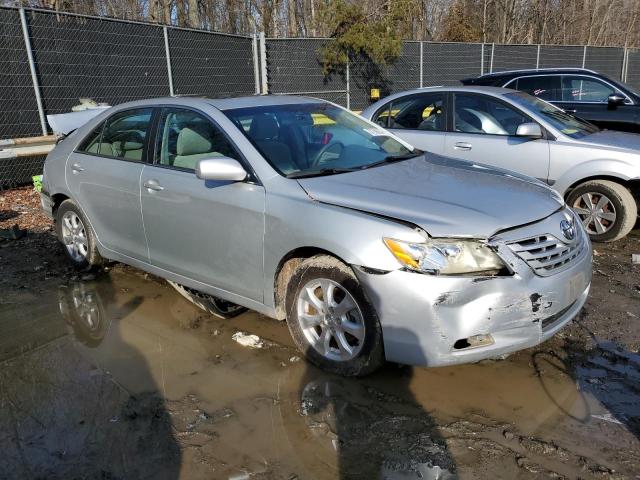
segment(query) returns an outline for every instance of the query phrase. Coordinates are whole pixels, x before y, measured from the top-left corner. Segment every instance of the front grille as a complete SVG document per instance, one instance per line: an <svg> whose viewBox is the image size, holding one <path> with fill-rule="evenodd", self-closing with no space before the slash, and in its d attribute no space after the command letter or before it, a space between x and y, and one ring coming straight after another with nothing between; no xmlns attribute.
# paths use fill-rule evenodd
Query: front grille
<svg viewBox="0 0 640 480"><path fill-rule="evenodd" d="M584 234L578 230L575 241L571 243L565 243L552 235L548 234L531 237L508 243L513 252L521 258L533 269L535 273L541 276L548 276L559 272L569 267L574 261L580 257L585 248L585 243Z"/></svg>

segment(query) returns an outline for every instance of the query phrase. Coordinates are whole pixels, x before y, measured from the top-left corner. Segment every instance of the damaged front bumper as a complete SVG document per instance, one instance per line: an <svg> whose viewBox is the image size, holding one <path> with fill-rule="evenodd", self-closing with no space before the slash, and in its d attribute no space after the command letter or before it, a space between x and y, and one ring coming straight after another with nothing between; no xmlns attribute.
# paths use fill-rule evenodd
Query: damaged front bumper
<svg viewBox="0 0 640 480"><path fill-rule="evenodd" d="M591 283L592 251L588 237L581 231L585 243L580 255L556 273L546 276L538 276L530 266L503 243L500 252L515 274L509 276L481 277L456 277L427 275L401 270L379 273L356 267L355 271L377 312L383 332L385 352L387 360L405 364L424 366L440 366L477 361L499 356L536 345L551 337L578 313L586 301Z"/></svg>

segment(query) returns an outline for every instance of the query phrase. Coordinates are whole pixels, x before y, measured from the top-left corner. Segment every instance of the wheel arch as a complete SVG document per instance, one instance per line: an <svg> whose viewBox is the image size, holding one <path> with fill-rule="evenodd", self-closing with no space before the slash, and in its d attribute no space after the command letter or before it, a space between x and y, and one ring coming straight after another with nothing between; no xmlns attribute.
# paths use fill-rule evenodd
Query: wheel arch
<svg viewBox="0 0 640 480"><path fill-rule="evenodd" d="M63 193L56 193L58 194L53 194L51 197L53 204L52 208L52 212L54 219L58 208L65 200L70 199L70 197Z"/></svg>
<svg viewBox="0 0 640 480"><path fill-rule="evenodd" d="M569 187L565 189L563 196L565 199L570 195L571 191L580 185L587 182L592 181L604 180L614 182L624 186L630 190L636 201L640 205L640 178L636 178L626 179L618 176L602 174L582 178L573 182Z"/></svg>
<svg viewBox="0 0 640 480"><path fill-rule="evenodd" d="M280 320L284 320L286 316L285 306L286 292L287 285L297 266L303 261L317 255L327 255L335 258L348 266L348 262L346 262L338 255L332 252L322 248L310 246L302 246L294 249L285 254L278 263L273 281L273 290L276 318Z"/></svg>

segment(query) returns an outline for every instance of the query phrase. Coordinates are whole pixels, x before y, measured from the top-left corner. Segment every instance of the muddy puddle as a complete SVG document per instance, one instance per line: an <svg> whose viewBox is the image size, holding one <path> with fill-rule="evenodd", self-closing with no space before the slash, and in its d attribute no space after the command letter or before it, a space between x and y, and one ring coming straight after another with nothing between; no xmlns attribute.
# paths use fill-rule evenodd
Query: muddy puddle
<svg viewBox="0 0 640 480"><path fill-rule="evenodd" d="M0 305L0 478L307 479L592 478L637 478L640 471L640 356L594 338L594 346L576 355L549 343L503 360L441 369L423 369L390 365L366 379L345 379L324 374L306 364L294 349L285 325L250 312L231 320L216 320L190 304L165 283L128 268L115 268L105 274L32 293L27 288ZM263 348L245 348L231 339L238 330L260 336Z"/></svg>

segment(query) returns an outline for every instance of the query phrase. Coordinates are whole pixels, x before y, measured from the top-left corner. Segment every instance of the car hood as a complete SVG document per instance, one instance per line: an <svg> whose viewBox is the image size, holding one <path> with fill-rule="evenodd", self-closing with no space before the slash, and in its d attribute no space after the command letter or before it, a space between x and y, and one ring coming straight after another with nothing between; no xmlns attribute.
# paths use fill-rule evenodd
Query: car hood
<svg viewBox="0 0 640 480"><path fill-rule="evenodd" d="M580 142L586 143L595 146L600 146L609 148L633 150L636 154L640 149L640 135L638 134L608 130L602 130L586 136L580 139Z"/></svg>
<svg viewBox="0 0 640 480"><path fill-rule="evenodd" d="M489 238L498 231L539 220L548 216L562 206L562 200L557 194L537 180L504 170L496 169L487 166L430 154L425 154L415 158L395 163L354 172L298 180L309 196L318 201L380 215L408 222L420 227L432 236L439 237L451 236L481 238Z"/></svg>

